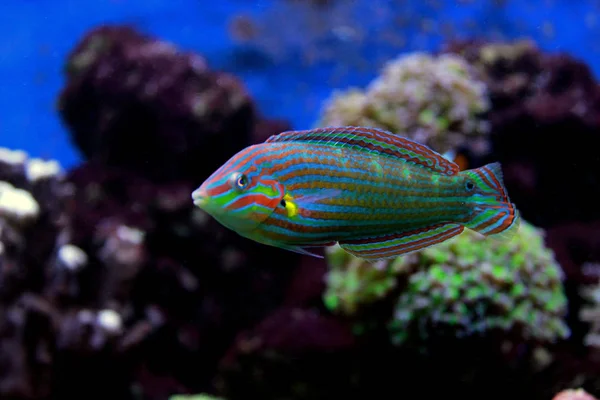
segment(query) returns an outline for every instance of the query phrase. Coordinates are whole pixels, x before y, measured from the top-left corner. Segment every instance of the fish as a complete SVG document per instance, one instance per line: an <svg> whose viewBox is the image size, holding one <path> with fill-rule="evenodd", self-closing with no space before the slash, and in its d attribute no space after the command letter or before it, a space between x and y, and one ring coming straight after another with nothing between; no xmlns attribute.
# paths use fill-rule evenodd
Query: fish
<svg viewBox="0 0 600 400"><path fill-rule="evenodd" d="M247 238L263 244L321 258L313 249L337 244L348 253L371 262L398 257L438 244L459 235L465 228L501 240L510 240L518 230L520 216L515 204L511 203L505 187L500 162L490 163L479 168L461 171L458 165L426 146L404 137L376 128L353 126L341 126L283 132L269 137L265 142L249 146L234 155L206 179L191 195L193 203L226 227Z"/></svg>

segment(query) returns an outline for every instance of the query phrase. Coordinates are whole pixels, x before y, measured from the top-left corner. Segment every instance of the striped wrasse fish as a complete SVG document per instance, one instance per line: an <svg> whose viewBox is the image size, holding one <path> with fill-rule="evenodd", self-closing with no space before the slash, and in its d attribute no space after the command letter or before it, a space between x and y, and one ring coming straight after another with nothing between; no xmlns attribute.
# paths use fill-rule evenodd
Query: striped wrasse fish
<svg viewBox="0 0 600 400"><path fill-rule="evenodd" d="M500 163L492 163L480 168L460 172L458 166L424 145L379 129L360 127L331 127L300 131L289 131L270 137L266 142L248 147L236 154L209 177L192 195L193 202L225 226L243 236L264 244L319 257L306 248L328 246L337 243L349 253L370 261L391 258L437 244L460 234L466 227L487 236L509 239L519 227L519 212L510 201L503 183Z"/></svg>

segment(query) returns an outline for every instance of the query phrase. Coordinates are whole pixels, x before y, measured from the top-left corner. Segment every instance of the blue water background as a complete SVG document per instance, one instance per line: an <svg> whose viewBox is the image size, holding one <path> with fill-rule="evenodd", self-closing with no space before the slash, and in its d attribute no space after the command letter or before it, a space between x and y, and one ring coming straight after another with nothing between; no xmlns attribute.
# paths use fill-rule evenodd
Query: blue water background
<svg viewBox="0 0 600 400"><path fill-rule="evenodd" d="M102 23L131 23L146 32L173 42L182 49L197 51L205 56L212 68L228 71L240 77L254 97L262 113L268 117L289 119L295 128L307 128L314 124L322 104L334 88L365 85L376 75L383 62L402 52L439 49L448 35L466 38L505 38L532 37L540 47L549 51L565 51L589 63L597 77L600 69L598 32L600 25L599 2L579 0L432 1L414 0L337 0L338 5L319 13L283 0L1 0L0 6L0 146L23 149L33 156L57 158L67 168L80 161L80 156L70 143L68 133L61 122L55 107L57 96L64 84L62 70L67 54L88 30ZM250 16L261 28L259 37L253 44L241 43L233 38L228 27L233 16L241 13Z"/></svg>

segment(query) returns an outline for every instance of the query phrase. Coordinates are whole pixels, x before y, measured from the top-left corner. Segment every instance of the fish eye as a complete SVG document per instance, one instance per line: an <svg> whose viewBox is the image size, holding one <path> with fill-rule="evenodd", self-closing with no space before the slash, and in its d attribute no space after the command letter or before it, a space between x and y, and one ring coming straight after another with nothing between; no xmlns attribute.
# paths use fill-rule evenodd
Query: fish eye
<svg viewBox="0 0 600 400"><path fill-rule="evenodd" d="M246 187L248 184L248 179L245 174L241 174L237 179L236 183L238 187L242 189Z"/></svg>
<svg viewBox="0 0 600 400"><path fill-rule="evenodd" d="M231 177L231 181L235 188L240 189L244 189L248 186L249 182L249 178L244 174L240 173L234 173Z"/></svg>
<svg viewBox="0 0 600 400"><path fill-rule="evenodd" d="M474 190L475 186L473 182L471 181L466 181L465 186L467 191L470 191Z"/></svg>
<svg viewBox="0 0 600 400"><path fill-rule="evenodd" d="M283 198L282 200L281 198L280 205L285 208L286 206L286 202Z"/></svg>

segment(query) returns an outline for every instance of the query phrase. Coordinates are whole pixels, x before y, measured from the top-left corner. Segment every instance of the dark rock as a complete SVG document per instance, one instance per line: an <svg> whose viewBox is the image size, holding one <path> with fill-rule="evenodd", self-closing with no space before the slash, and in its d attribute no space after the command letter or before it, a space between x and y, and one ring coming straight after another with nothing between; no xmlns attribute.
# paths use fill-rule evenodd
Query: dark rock
<svg viewBox="0 0 600 400"><path fill-rule="evenodd" d="M60 96L59 103L60 115L70 130L73 141L86 158L140 172L155 179L192 178L200 181L249 141L255 120L253 104L241 82L229 74L210 70L202 57L193 53L180 51L172 44L152 38L126 26L102 26L87 33L70 55L65 68L67 84Z"/></svg>

